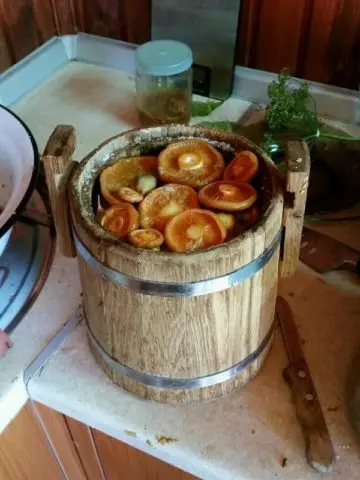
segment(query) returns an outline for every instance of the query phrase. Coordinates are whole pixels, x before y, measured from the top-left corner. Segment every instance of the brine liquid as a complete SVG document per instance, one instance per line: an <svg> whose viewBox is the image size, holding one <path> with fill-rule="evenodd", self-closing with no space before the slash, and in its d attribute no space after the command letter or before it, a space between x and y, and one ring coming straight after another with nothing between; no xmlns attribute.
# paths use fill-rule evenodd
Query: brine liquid
<svg viewBox="0 0 360 480"><path fill-rule="evenodd" d="M185 89L169 89L165 90L158 90L144 94L138 99L138 112L140 120L143 126L162 125L172 123L178 123L185 124L189 122L191 118L191 104L189 91Z"/></svg>

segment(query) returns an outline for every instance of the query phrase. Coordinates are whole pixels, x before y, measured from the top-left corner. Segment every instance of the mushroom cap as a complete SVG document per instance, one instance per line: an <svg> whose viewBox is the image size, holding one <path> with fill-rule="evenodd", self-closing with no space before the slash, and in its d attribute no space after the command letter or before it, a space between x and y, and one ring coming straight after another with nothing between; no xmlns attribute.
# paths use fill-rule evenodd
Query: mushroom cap
<svg viewBox="0 0 360 480"><path fill-rule="evenodd" d="M246 150L240 152L234 157L226 168L223 176L224 180L228 181L245 182L250 182L254 178L258 171L258 159L256 155L250 151Z"/></svg>
<svg viewBox="0 0 360 480"><path fill-rule="evenodd" d="M199 192L199 199L201 204L208 208L212 208L225 211L240 211L248 208L257 200L257 192L250 184L227 181L217 181L203 187Z"/></svg>
<svg viewBox="0 0 360 480"><path fill-rule="evenodd" d="M139 216L138 212L132 204L123 202L113 205L104 211L100 219L100 223L104 228L112 233L119 238L123 238L132 230L138 228L139 222Z"/></svg>
<svg viewBox="0 0 360 480"><path fill-rule="evenodd" d="M221 244L224 240L226 236L226 229L222 223L213 212L201 209L190 209L176 216L169 221L165 229L165 239L166 245L170 251L177 252L191 252L208 248L215 245Z"/></svg>
<svg viewBox="0 0 360 480"><path fill-rule="evenodd" d="M190 187L185 185L171 184L170 183L151 191L141 203L139 208L140 216L140 223L143 228L154 228L163 233L168 221L175 216L188 209L194 208L198 208L199 204L197 192Z"/></svg>
<svg viewBox="0 0 360 480"><path fill-rule="evenodd" d="M121 159L112 165L105 168L100 175L100 187L102 195L110 204L114 204L124 202L120 195L119 197L119 192L122 187L128 187L136 190L137 180L139 176L150 174L151 175L157 175L158 158L154 156L143 156L141 157L133 157Z"/></svg>
<svg viewBox="0 0 360 480"><path fill-rule="evenodd" d="M138 248L142 248L151 249L160 247L164 241L164 237L162 233L158 230L149 228L150 229L139 229L133 230L129 233L128 238L129 242L134 246Z"/></svg>
<svg viewBox="0 0 360 480"><path fill-rule="evenodd" d="M195 188L199 188L221 177L224 171L225 163L222 154L208 143L206 141L194 139L189 139L176 142L170 144L160 153L158 167L160 178L165 182L172 182L180 184L188 185Z"/></svg>

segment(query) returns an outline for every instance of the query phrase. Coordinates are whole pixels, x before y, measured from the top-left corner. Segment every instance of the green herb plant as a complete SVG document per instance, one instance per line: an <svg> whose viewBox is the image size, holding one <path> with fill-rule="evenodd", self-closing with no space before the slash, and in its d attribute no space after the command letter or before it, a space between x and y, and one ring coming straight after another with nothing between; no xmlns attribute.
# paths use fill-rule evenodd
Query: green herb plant
<svg viewBox="0 0 360 480"><path fill-rule="evenodd" d="M327 138L336 140L351 141L360 141L360 137L356 136L344 135L336 134L327 130L321 124L317 117L316 104L314 99L310 92L310 88L308 82L304 81L296 88L292 85L290 73L285 69L278 74L278 80L271 83L268 88L268 93L269 101L266 108L267 134L265 134L264 141L261 146L267 153L272 154L281 151L281 145L288 137L297 138L301 138L311 145L314 140L321 138Z"/></svg>

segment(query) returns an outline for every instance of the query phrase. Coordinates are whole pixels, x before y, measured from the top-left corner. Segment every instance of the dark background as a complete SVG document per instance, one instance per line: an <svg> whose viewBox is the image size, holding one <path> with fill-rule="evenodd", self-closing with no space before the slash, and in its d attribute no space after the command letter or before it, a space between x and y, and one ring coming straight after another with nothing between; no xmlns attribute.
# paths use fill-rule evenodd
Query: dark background
<svg viewBox="0 0 360 480"><path fill-rule="evenodd" d="M297 76L350 88L358 88L360 77L360 0L242 0L237 49L237 64L260 69L277 72L286 66ZM53 35L60 35L82 31L141 44L150 38L150 0L0 0L0 71L19 60Z"/></svg>

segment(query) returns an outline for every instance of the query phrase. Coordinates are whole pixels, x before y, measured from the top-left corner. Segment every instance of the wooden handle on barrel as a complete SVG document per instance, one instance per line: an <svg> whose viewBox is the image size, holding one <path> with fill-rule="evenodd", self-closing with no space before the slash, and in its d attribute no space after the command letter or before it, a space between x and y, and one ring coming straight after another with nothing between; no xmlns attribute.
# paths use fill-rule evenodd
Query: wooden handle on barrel
<svg viewBox="0 0 360 480"><path fill-rule="evenodd" d="M49 191L51 206L56 228L58 245L61 254L67 257L76 257L76 251L70 223L70 216L67 189L67 182L70 174L76 163L71 160L76 144L76 137L74 127L66 125L58 125L51 135L46 145L42 159L45 171L46 181Z"/></svg>
<svg viewBox="0 0 360 480"><path fill-rule="evenodd" d="M283 221L284 231L284 237L282 255L282 259L280 265L280 272L281 278L288 278L295 274L297 268L300 250L301 238L309 180L310 168L310 155L306 141L288 141L285 147L285 157L287 169L285 181Z"/></svg>
<svg viewBox="0 0 360 480"><path fill-rule="evenodd" d="M284 190L284 210L283 215L284 237L282 255L282 259L280 263L280 276L283 278L288 278L295 274L298 263L305 209L310 170L310 156L307 144L303 141L297 141L288 141L285 147L285 154L286 168ZM266 122L266 111L264 108L251 111L243 126L248 127L259 125L265 129L264 122ZM264 130L260 127L260 132Z"/></svg>

